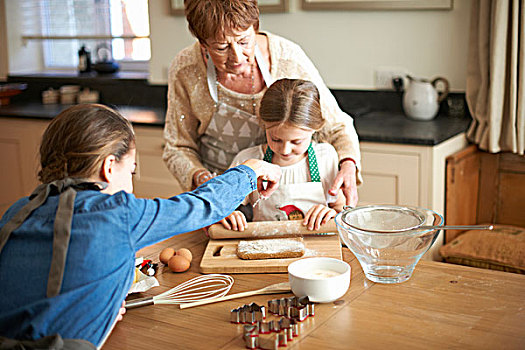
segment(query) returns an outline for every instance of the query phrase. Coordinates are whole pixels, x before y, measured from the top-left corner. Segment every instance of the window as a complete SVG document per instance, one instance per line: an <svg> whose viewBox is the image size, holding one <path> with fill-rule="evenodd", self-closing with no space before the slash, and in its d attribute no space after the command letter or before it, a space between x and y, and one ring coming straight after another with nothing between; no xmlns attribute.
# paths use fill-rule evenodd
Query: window
<svg viewBox="0 0 525 350"><path fill-rule="evenodd" d="M23 39L28 40L41 40L44 64L45 68L75 68L78 64L78 50L84 45L91 53L92 62L102 59L96 53L108 52L104 48L109 49L113 59L120 62L122 67L126 70L133 70L133 66L139 70L147 70L147 63L150 59L151 53L149 30L148 0L22 0L20 4L24 18Z"/></svg>

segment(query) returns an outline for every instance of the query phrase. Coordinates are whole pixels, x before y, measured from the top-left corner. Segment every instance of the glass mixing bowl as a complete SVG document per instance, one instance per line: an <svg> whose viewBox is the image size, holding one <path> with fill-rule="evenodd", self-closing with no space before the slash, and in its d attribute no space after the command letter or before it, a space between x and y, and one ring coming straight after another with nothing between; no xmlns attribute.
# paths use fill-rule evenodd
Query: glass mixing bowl
<svg viewBox="0 0 525 350"><path fill-rule="evenodd" d="M386 205L369 205L345 210L339 213L335 219L340 237L345 244L349 248L359 261L367 278L373 282L384 283L400 283L409 279L422 255L429 249L436 239L439 233L440 229L417 229L422 226L443 226L443 217L433 211L423 208Z"/></svg>

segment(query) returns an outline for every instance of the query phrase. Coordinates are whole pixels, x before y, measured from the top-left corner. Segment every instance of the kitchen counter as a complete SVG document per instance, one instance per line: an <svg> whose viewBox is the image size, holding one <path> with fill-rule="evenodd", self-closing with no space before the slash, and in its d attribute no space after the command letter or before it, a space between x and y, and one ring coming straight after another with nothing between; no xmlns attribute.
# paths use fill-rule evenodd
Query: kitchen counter
<svg viewBox="0 0 525 350"><path fill-rule="evenodd" d="M355 117L354 121L357 132L361 141L417 145L437 145L465 131L471 121L471 117L450 117L446 115L440 115L431 121L416 121L408 119L400 112L373 111ZM0 117L18 117L42 119L51 119L68 106L62 105L43 105L37 102L11 104L7 106L0 106ZM161 107L152 107L115 105L114 107L135 124L163 127L165 118L165 109Z"/></svg>
<svg viewBox="0 0 525 350"><path fill-rule="evenodd" d="M389 143L419 145L427 145L432 146L437 145L461 133L466 131L471 121L471 117L452 117L445 115L439 115L431 121L418 121L409 119L403 114L399 112L381 112L370 112L357 117L354 120L355 127L361 141Z"/></svg>
<svg viewBox="0 0 525 350"><path fill-rule="evenodd" d="M315 305L315 315L300 323L299 336L289 342L287 348L308 349L439 349L450 348L473 349L494 349L504 347L510 349L523 349L525 345L525 334L522 329L525 322L525 275L434 262L422 261L416 266L413 276L405 283L390 285L378 284L367 280L357 260L347 248L343 247L343 259L351 265L351 280L350 287L345 295L335 302ZM242 338L243 326L230 323L230 310L252 302L266 306L270 299L293 296L288 293L247 297L181 310L177 305L154 305L128 310L122 322L118 322L102 350L121 349L245 349ZM157 275L160 285L138 295L130 295L129 298L155 296L198 275L198 267L208 239L201 230L192 233L180 235L141 250L136 255L158 262L159 252L166 247L180 248L187 247L193 254L193 260L189 271L182 273L172 273L160 263ZM258 289L271 284L287 281L287 274L233 274L235 282L229 294ZM276 317L268 316L267 321Z"/></svg>
<svg viewBox="0 0 525 350"><path fill-rule="evenodd" d="M5 106L0 106L0 117L19 117L35 119L52 119L62 111L71 105L62 105L58 104L46 105L36 102L31 103L17 104L12 104ZM112 105L110 106L116 109L133 123L139 125L164 126L165 114L165 109L160 107L129 106L119 105Z"/></svg>

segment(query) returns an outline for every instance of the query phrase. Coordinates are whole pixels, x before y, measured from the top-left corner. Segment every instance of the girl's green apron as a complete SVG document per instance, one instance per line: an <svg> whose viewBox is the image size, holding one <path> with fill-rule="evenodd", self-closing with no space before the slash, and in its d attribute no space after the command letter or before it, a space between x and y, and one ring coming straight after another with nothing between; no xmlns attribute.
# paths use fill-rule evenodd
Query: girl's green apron
<svg viewBox="0 0 525 350"><path fill-rule="evenodd" d="M259 201L253 212L253 221L271 221L278 220L299 219L303 218L311 207L318 204L326 204L327 200L323 186L320 177L316 156L311 143L308 148L308 162L310 177L310 182L289 184L280 184L277 190L268 199ZM273 152L268 146L264 156L265 161L272 163Z"/></svg>

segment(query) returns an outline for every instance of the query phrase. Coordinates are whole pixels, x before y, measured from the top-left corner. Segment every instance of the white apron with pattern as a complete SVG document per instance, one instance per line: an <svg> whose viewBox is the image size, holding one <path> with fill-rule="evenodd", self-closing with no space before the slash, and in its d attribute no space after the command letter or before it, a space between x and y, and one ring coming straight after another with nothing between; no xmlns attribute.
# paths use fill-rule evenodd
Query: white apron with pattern
<svg viewBox="0 0 525 350"><path fill-rule="evenodd" d="M206 130L200 139L200 147L199 151L203 165L211 171L219 174L225 171L230 165L233 159L239 151L265 142L265 135L259 124L256 116L220 101L218 97L216 72L215 67L211 59L207 59L207 80L210 94L217 106L215 111ZM273 82L268 66L262 57L262 54L256 45L255 52L256 61L262 73L266 86L269 87Z"/></svg>
<svg viewBox="0 0 525 350"><path fill-rule="evenodd" d="M317 163L314 150L311 144L308 150L308 162L311 182L288 184L279 184L278 188L268 199L259 201L257 205L254 209L254 213L253 221L281 221L293 219L302 219L311 207L318 204L327 204L327 200L326 193L321 182ZM271 156L269 159L268 154L273 153L268 146L263 160L271 162Z"/></svg>

